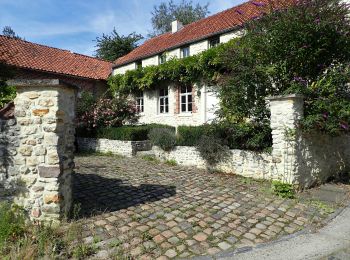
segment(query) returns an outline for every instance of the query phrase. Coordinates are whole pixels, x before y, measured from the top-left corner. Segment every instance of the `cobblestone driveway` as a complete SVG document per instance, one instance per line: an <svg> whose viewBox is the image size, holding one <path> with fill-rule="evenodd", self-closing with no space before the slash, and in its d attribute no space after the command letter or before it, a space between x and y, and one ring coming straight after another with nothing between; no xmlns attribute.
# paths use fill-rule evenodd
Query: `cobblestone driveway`
<svg viewBox="0 0 350 260"><path fill-rule="evenodd" d="M74 196L76 204L81 204L81 209L84 239L88 243L97 243L100 250L95 258L136 259L151 259L186 258L198 255L212 255L221 251L253 245L269 241L285 234L291 234L310 225L314 226L327 216L319 207L314 207L297 201L277 198L267 191L270 184L218 173L211 174L201 170L164 165L135 158L131 159L103 156L78 156L76 160L77 168L74 180Z"/></svg>

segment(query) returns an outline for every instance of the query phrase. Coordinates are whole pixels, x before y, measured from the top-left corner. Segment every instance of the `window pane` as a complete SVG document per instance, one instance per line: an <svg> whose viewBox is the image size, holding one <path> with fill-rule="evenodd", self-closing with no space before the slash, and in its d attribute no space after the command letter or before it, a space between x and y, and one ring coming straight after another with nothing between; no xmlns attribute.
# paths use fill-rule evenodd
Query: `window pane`
<svg viewBox="0 0 350 260"><path fill-rule="evenodd" d="M189 103L188 106L188 112L191 112L192 110L192 103Z"/></svg>
<svg viewBox="0 0 350 260"><path fill-rule="evenodd" d="M192 95L188 95L188 101L189 103L192 102Z"/></svg>
<svg viewBox="0 0 350 260"><path fill-rule="evenodd" d="M160 101L160 105L163 106L164 104L164 98L161 98Z"/></svg>
<svg viewBox="0 0 350 260"><path fill-rule="evenodd" d="M165 105L168 105L169 101L168 103L168 98L165 98Z"/></svg>
<svg viewBox="0 0 350 260"><path fill-rule="evenodd" d="M164 113L164 106L160 106L160 113Z"/></svg>
<svg viewBox="0 0 350 260"><path fill-rule="evenodd" d="M165 88L164 91L164 96L168 96L168 88Z"/></svg>
<svg viewBox="0 0 350 260"><path fill-rule="evenodd" d="M166 113L170 112L169 111L169 107L167 105L165 108Z"/></svg>
<svg viewBox="0 0 350 260"><path fill-rule="evenodd" d="M181 103L186 103L186 96L181 96Z"/></svg>
<svg viewBox="0 0 350 260"><path fill-rule="evenodd" d="M186 112L186 104L182 104L181 107L181 112Z"/></svg>
<svg viewBox="0 0 350 260"><path fill-rule="evenodd" d="M160 89L159 94L159 96L164 96L164 89Z"/></svg>

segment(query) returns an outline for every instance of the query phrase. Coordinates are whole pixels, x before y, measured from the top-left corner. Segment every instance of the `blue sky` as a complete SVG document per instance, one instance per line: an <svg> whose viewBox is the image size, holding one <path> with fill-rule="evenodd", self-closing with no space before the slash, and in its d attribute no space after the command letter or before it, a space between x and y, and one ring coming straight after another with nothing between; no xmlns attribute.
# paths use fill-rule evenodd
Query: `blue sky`
<svg viewBox="0 0 350 260"><path fill-rule="evenodd" d="M104 33L110 33L114 26L120 34L128 34L135 31L144 35L147 35L151 28L151 13L153 6L162 2L162 0L52 0L0 0L0 27L1 31L4 26L11 26L17 34L29 41L73 51L81 54L93 55L95 48L95 44L94 39ZM210 2L209 8L211 15L243 2L243 0L193 0L194 3L199 3L203 4ZM175 0L176 4L182 0Z"/></svg>

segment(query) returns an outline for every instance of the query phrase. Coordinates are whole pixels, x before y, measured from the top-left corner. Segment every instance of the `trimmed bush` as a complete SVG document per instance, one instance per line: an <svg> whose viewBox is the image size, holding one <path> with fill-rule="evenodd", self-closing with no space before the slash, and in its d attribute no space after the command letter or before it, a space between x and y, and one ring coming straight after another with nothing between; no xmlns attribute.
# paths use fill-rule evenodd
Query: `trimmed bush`
<svg viewBox="0 0 350 260"><path fill-rule="evenodd" d="M150 131L150 132L148 136L152 144L160 147L165 151L169 151L173 149L175 147L176 143L176 136L174 131L168 128L155 128Z"/></svg>
<svg viewBox="0 0 350 260"><path fill-rule="evenodd" d="M229 148L225 145L223 144L222 140L214 136L209 136L203 135L199 140L197 146L196 146L201 155L209 164L213 165L223 161L227 160L229 156Z"/></svg>
<svg viewBox="0 0 350 260"><path fill-rule="evenodd" d="M196 126L179 126L177 129L178 140L177 141L177 145L184 146L196 146L199 140L203 135L207 135L214 131L212 131L213 126L208 124L204 124L206 125Z"/></svg>
<svg viewBox="0 0 350 260"><path fill-rule="evenodd" d="M233 124L224 123L226 124L217 124L197 126L178 126L178 139L177 144L183 146L196 146L202 137L206 135L215 137L231 149L237 149L257 151L262 151L272 147L272 138L270 126L267 124L247 123Z"/></svg>
<svg viewBox="0 0 350 260"><path fill-rule="evenodd" d="M76 130L76 134L78 137L93 138L100 138L113 140L132 141L141 141L148 140L148 135L151 129L158 128L166 128L175 131L175 128L167 125L153 124L148 125L132 126L125 126L110 128L102 128L95 130L90 130L79 128Z"/></svg>

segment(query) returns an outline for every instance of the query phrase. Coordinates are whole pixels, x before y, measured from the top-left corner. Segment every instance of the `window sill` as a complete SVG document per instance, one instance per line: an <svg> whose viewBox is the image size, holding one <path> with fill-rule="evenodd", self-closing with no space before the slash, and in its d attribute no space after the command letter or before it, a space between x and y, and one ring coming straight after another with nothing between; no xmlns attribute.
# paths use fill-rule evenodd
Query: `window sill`
<svg viewBox="0 0 350 260"><path fill-rule="evenodd" d="M193 116L193 112L181 112L183 113L179 113L178 116L181 117L189 117Z"/></svg>

